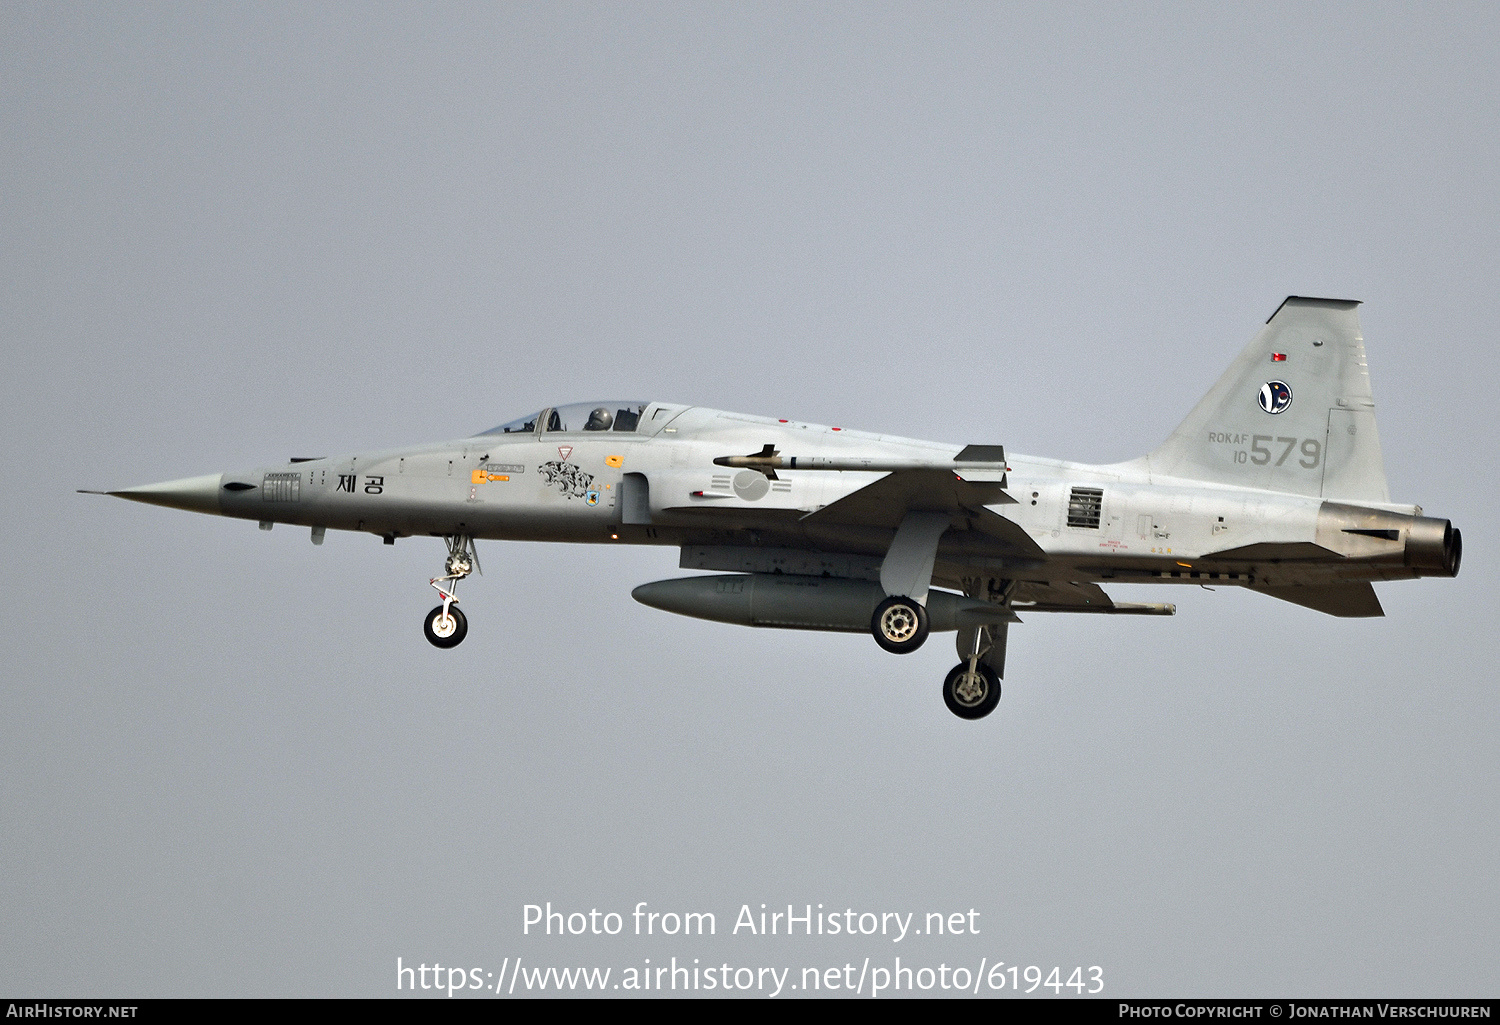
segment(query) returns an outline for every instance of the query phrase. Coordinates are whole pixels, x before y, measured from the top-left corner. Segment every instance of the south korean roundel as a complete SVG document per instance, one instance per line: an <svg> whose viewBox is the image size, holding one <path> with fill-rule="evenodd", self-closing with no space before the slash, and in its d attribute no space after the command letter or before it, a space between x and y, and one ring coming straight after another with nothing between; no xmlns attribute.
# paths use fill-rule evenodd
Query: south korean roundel
<svg viewBox="0 0 1500 1025"><path fill-rule="evenodd" d="M1259 404L1264 411L1271 414L1279 414L1285 411L1292 403L1292 393L1290 388L1285 382L1278 380L1265 383L1259 391Z"/></svg>

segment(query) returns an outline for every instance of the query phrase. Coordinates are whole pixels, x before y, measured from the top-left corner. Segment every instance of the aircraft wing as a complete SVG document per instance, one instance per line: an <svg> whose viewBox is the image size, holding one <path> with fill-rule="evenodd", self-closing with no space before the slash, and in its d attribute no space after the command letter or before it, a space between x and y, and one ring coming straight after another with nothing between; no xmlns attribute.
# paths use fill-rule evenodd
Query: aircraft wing
<svg viewBox="0 0 1500 1025"><path fill-rule="evenodd" d="M970 519L976 529L1002 540L1029 559L1045 559L1045 553L1019 524L984 507L988 505L1016 503L1003 489L1003 481L964 481L949 469L916 469L895 471L804 517L802 522L812 524L845 524L897 528L909 511L947 512Z"/></svg>
<svg viewBox="0 0 1500 1025"><path fill-rule="evenodd" d="M980 512L986 504L1012 502L999 482L973 482L961 480L949 469L916 469L895 471L804 517L804 522L822 524L844 524L897 528L909 511Z"/></svg>
<svg viewBox="0 0 1500 1025"><path fill-rule="evenodd" d="M1047 557L1044 551L1024 528L1015 522L988 509L979 509L973 520L975 529L999 539L1018 551L1021 556L1039 561L1045 561Z"/></svg>

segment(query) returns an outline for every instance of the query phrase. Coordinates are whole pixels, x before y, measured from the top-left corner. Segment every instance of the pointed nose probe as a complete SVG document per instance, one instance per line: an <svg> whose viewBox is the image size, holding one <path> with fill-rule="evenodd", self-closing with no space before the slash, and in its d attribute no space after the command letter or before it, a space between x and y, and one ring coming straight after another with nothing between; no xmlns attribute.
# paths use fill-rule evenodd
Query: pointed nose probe
<svg viewBox="0 0 1500 1025"><path fill-rule="evenodd" d="M224 474L212 474L105 492L87 492L106 494L144 503L202 513L221 514L221 487Z"/></svg>

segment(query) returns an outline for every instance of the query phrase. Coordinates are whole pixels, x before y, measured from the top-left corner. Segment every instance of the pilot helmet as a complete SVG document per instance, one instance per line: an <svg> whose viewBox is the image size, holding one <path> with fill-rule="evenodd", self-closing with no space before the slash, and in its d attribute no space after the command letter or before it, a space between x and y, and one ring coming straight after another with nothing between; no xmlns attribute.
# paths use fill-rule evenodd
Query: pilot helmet
<svg viewBox="0 0 1500 1025"><path fill-rule="evenodd" d="M591 412L584 429L588 431L600 431L607 430L612 426L613 416L606 407L598 407Z"/></svg>

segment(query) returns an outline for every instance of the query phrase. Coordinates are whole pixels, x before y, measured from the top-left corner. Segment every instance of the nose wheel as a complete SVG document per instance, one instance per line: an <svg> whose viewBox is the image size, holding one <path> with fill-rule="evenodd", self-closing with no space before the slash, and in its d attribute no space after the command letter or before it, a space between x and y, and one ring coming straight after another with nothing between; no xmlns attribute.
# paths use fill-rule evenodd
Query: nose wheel
<svg viewBox="0 0 1500 1025"><path fill-rule="evenodd" d="M441 605L434 608L427 616L424 622L424 633L430 643L439 648L449 648L457 646L465 637L468 630L466 616L455 606L445 607Z"/></svg>
<svg viewBox="0 0 1500 1025"><path fill-rule="evenodd" d="M431 579L430 584L442 596L443 602L428 614L424 622L424 633L429 642L439 648L453 648L464 640L468 629L466 617L457 607L456 584L480 567L473 537L465 535L451 535L444 538L448 548L444 577Z"/></svg>

